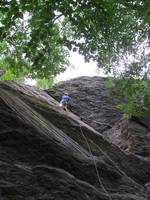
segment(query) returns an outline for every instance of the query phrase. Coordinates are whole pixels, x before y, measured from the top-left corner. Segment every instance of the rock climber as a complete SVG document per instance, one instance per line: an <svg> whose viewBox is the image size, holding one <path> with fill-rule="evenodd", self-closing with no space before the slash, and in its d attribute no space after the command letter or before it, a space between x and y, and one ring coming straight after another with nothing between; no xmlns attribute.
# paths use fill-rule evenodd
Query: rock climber
<svg viewBox="0 0 150 200"><path fill-rule="evenodd" d="M71 98L67 92L65 92L64 95L63 95L59 105L61 106L59 107L61 107L66 111L68 111L67 106L68 106L68 102L72 99Z"/></svg>

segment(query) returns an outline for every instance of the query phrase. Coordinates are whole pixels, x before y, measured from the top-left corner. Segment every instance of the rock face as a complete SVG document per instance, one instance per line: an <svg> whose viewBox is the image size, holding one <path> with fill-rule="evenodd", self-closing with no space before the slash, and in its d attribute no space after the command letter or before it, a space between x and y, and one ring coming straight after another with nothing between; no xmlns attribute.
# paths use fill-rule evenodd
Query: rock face
<svg viewBox="0 0 150 200"><path fill-rule="evenodd" d="M139 124L137 120L129 119L123 119L110 130L109 130L105 132L107 139L108 137L110 141L114 141L115 144L125 151L134 153L135 154L144 158L145 159L149 159L150 161L150 136L148 136L149 130L149 129L140 123Z"/></svg>
<svg viewBox="0 0 150 200"><path fill-rule="evenodd" d="M0 111L1 115L0 126L0 200L17 200L71 200L150 200L148 185L150 178L150 162L139 158L131 154L126 154L115 145L105 140L101 134L93 128L85 123L77 116L70 112L66 112L59 108L58 102L46 93L30 87L12 82L0 82Z"/></svg>
<svg viewBox="0 0 150 200"><path fill-rule="evenodd" d="M150 119L137 119L137 118L126 120L122 120L122 113L116 106L119 101L123 101L124 97L122 96L120 91L116 90L110 91L107 86L106 78L96 77L81 77L74 79L64 82L63 82L58 85L53 89L47 92L51 95L57 100L60 100L61 96L65 91L69 92L69 93L72 98L70 105L72 112L76 114L86 123L102 134L108 139L112 142L117 145L124 150L138 155L143 157L146 159L150 159L150 136L147 134L150 133Z"/></svg>
<svg viewBox="0 0 150 200"><path fill-rule="evenodd" d="M85 122L101 133L102 133L106 130L112 128L112 127L122 116L122 112L118 109L116 109L116 104L123 98L119 91L114 91L110 94L107 87L106 88L106 83L105 78L97 77L78 77L80 78L73 79L62 83L57 85L53 90L48 91L49 94L53 96L56 100L60 101L61 96L65 91L69 92L69 93L72 98L70 105L71 103L71 111L76 114L80 116L84 122ZM117 98L112 96L117 94Z"/></svg>

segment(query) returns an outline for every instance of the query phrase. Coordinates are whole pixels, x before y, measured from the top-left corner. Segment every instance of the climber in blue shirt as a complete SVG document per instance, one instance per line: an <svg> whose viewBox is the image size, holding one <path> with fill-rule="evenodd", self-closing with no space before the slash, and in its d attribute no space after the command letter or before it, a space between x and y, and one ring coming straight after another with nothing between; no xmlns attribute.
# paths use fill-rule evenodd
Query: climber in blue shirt
<svg viewBox="0 0 150 200"><path fill-rule="evenodd" d="M71 99L71 97L67 94L69 93L64 93L64 95L63 95L59 105L61 106L59 107L62 107L65 111L69 110L67 109L68 103Z"/></svg>

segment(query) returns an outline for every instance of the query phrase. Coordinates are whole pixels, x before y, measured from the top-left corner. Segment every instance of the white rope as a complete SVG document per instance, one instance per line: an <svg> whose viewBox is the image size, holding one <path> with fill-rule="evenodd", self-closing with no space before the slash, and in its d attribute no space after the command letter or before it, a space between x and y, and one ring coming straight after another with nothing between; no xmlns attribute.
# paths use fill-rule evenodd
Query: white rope
<svg viewBox="0 0 150 200"><path fill-rule="evenodd" d="M82 136L86 142L87 146L89 150L89 154L90 153L93 160L94 165L97 176L99 183L105 194L107 194L107 195L109 198L109 200L112 200L112 198L104 186L104 185L100 177L100 174L99 174L95 159L93 155L89 144L87 139L82 130L81 125L80 123L80 131L82 135Z"/></svg>

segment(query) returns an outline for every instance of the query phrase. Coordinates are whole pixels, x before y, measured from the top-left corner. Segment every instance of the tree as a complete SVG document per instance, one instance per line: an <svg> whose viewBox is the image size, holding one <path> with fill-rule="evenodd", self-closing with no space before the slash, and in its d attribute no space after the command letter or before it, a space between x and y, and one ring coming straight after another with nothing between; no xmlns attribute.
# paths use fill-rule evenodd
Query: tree
<svg viewBox="0 0 150 200"><path fill-rule="evenodd" d="M4 53L3 51L4 56L8 57L8 56L15 60L26 60L30 65L30 75L32 78L43 77L49 77L58 73L65 70L68 65L68 60L66 59L67 55L67 51L63 46L62 42L60 42L59 28L58 24L52 23L51 12L44 6L42 10L42 0L40 5L37 5L34 9L34 2L29 3L26 1L18 1L14 0L10 1L3 0L1 4L0 16L1 26L1 39L5 41L6 47Z"/></svg>
<svg viewBox="0 0 150 200"><path fill-rule="evenodd" d="M132 1L128 0L104 0L100 2L99 0L86 0L82 1L74 0L39 0L41 1L33 0L10 0L12 1L2 0L0 17L1 19L1 38L7 40L7 52L16 57L19 58L25 57L32 65L32 69L34 70L42 76L50 75L52 70L53 74L55 74L60 70L64 69L66 65L64 45L70 49L77 50L83 55L88 62L91 58L96 61L100 67L107 67L109 72L112 63L117 60L128 50L132 51L132 47L149 37L149 25L150 21L149 16L150 11L148 10L149 0L136 0Z"/></svg>
<svg viewBox="0 0 150 200"><path fill-rule="evenodd" d="M70 50L77 51L84 56L86 61L92 60L96 61L99 67L103 67L107 73L114 71L117 75L132 79L137 79L147 78L149 75L149 60L147 52L149 50L150 36L150 0L86 0L82 1L76 0L13 0L2 0L0 7L0 36L1 40L5 41L6 47L3 53L6 57L8 56L15 60L19 61L23 59L30 65L29 75L33 77L50 77L64 70L67 66L68 62L66 58L67 51L66 48ZM134 63L128 61L123 73L118 73L118 66L121 64L120 61L125 60L130 56L133 58L138 57L141 46L147 49L144 55L144 62L142 56L137 59L134 59Z"/></svg>
<svg viewBox="0 0 150 200"><path fill-rule="evenodd" d="M120 109L129 116L137 116L135 117L148 116L149 118L150 112L150 80L140 79L125 78L121 77L123 78L118 78L116 79L112 78L108 78L107 81L107 85L111 90L117 87L123 96L124 98L124 100L118 103L117 107ZM119 97L115 96L113 97L117 98Z"/></svg>
<svg viewBox="0 0 150 200"><path fill-rule="evenodd" d="M37 87L41 89L45 89L43 90L51 88L53 86L54 82L54 78L44 79L46 78L42 79L38 79L36 80L37 84Z"/></svg>
<svg viewBox="0 0 150 200"><path fill-rule="evenodd" d="M8 56L6 57L2 57L0 60L0 69L2 69L6 72L0 77L0 80L10 80L25 81L23 80L27 77L25 76L29 76L30 71L30 67L29 63L28 63L24 60L20 60L14 59Z"/></svg>

